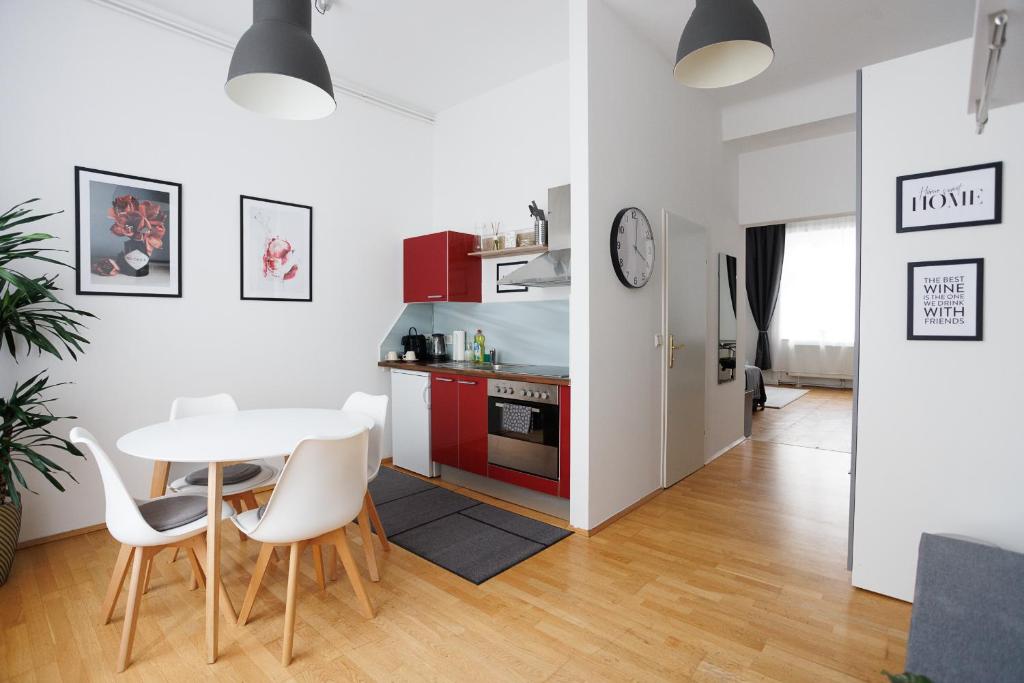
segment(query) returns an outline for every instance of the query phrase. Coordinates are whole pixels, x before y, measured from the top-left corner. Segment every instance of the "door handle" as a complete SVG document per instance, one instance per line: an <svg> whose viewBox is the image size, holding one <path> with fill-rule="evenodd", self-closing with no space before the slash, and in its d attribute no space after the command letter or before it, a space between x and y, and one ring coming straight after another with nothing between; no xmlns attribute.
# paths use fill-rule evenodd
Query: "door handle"
<svg viewBox="0 0 1024 683"><path fill-rule="evenodd" d="M439 294L435 295L429 295L425 298L430 299L439 299L443 298L443 295Z"/></svg>
<svg viewBox="0 0 1024 683"><path fill-rule="evenodd" d="M670 333L669 338L669 362L668 366L670 369L674 368L675 362L675 351L685 348L685 344L676 345L674 335Z"/></svg>
<svg viewBox="0 0 1024 683"><path fill-rule="evenodd" d="M464 385L469 385L474 386L478 383L474 381L465 381L461 380L457 383Z"/></svg>
<svg viewBox="0 0 1024 683"><path fill-rule="evenodd" d="M429 384L423 387L422 396L422 400L428 407L430 406L429 395L428 396L429 388Z"/></svg>
<svg viewBox="0 0 1024 683"><path fill-rule="evenodd" d="M439 377L436 378L436 380L440 382L445 382L450 383L454 381L455 380Z"/></svg>

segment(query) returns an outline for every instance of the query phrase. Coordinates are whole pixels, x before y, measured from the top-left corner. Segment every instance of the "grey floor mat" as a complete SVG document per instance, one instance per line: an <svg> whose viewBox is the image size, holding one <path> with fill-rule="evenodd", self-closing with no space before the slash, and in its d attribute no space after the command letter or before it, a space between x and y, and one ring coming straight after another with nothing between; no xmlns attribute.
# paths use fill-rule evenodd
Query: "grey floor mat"
<svg viewBox="0 0 1024 683"><path fill-rule="evenodd" d="M376 480L370 484L370 491L390 541L403 548L475 584L480 584L570 535L569 531L477 501L394 470L382 468Z"/></svg>
<svg viewBox="0 0 1024 683"><path fill-rule="evenodd" d="M505 510L490 505L482 504L481 505L461 511L463 515L540 544L548 546L570 535L569 531Z"/></svg>
<svg viewBox="0 0 1024 683"><path fill-rule="evenodd" d="M374 502L377 506L436 487L431 484L417 478L397 472L391 469L382 467L379 471L376 479L369 483L369 491Z"/></svg>
<svg viewBox="0 0 1024 683"><path fill-rule="evenodd" d="M478 585L544 549L544 545L520 537L461 514L452 514L390 538L394 543Z"/></svg>
<svg viewBox="0 0 1024 683"><path fill-rule="evenodd" d="M400 534L405 531L459 511L480 504L478 501L452 492L445 488L434 487L434 488L377 506L381 521L389 537Z"/></svg>

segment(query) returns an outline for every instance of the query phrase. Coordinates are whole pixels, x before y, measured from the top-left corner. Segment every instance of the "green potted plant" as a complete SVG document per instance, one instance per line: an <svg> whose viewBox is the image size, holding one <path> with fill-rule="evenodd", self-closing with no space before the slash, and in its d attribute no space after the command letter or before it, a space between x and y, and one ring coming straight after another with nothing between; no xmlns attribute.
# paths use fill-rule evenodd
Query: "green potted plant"
<svg viewBox="0 0 1024 683"><path fill-rule="evenodd" d="M53 239L52 235L37 232L23 233L19 227L50 217L56 213L39 213L26 206L38 200L33 199L16 206L0 215L0 353L5 348L16 362L19 354L48 353L62 360L64 352L76 360L87 341L81 334L83 319L95 316L61 301L55 275L28 276L11 265L17 262L70 266L46 255L57 250L40 247L40 243ZM34 469L60 491L66 490L55 475L65 475L74 480L70 472L46 455L54 450L85 458L79 449L67 440L52 433L49 428L54 422L66 418L55 416L47 406L55 399L47 397L47 393L61 384L52 384L44 371L20 383L16 382L9 396L0 397L0 586L5 583L9 575L20 530L21 516L21 496L18 487L31 491L24 474L25 468Z"/></svg>

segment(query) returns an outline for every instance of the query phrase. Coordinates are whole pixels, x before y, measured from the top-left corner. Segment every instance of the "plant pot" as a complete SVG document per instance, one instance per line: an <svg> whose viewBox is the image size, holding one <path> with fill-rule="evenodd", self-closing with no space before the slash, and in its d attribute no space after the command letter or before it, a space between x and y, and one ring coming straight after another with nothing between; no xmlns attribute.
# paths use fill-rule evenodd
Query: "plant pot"
<svg viewBox="0 0 1024 683"><path fill-rule="evenodd" d="M12 503L2 503L0 507L0 587L5 584L10 574L19 537L22 511L20 507Z"/></svg>

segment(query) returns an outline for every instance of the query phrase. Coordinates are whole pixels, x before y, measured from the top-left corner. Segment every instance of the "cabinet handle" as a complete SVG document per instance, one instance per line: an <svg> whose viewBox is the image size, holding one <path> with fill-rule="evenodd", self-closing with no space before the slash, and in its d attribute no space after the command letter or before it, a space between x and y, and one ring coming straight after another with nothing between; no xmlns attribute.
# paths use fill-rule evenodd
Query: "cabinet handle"
<svg viewBox="0 0 1024 683"><path fill-rule="evenodd" d="M445 378L437 377L436 380L440 382L446 382L450 383L454 381L455 380Z"/></svg>
<svg viewBox="0 0 1024 683"><path fill-rule="evenodd" d="M469 385L473 386L477 385L477 382L473 381L465 381L461 380L457 383L464 385Z"/></svg>
<svg viewBox="0 0 1024 683"><path fill-rule="evenodd" d="M443 295L439 294L435 295L429 295L425 298L430 299L439 299L443 298Z"/></svg>

